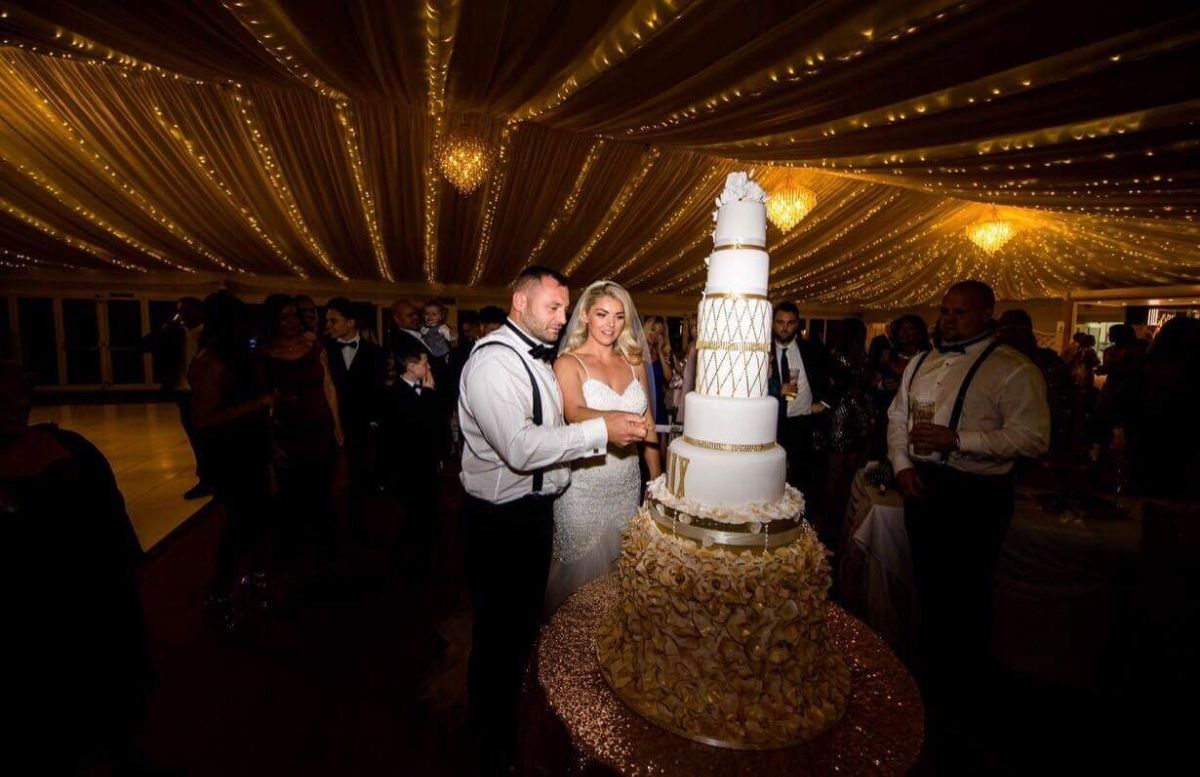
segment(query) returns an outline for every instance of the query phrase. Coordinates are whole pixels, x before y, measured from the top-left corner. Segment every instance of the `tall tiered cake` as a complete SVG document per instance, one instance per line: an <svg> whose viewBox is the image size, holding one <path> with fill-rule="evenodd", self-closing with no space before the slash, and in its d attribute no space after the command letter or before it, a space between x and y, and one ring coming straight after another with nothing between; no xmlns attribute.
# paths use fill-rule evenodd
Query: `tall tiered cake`
<svg viewBox="0 0 1200 777"><path fill-rule="evenodd" d="M849 689L849 670L826 634L825 621L830 574L825 551L803 518L803 498L785 482L786 453L776 444L777 400L767 394L772 308L766 295L769 265L765 244L765 194L745 173L730 174L717 204L714 251L709 259L707 285L700 305L697 386L686 398L684 434L669 446L666 474L648 485L646 504L630 522L618 564L622 601L600 624L597 647L603 673L618 695L642 715L676 733L713 745L748 748L782 747L809 739L833 725L845 710Z"/></svg>

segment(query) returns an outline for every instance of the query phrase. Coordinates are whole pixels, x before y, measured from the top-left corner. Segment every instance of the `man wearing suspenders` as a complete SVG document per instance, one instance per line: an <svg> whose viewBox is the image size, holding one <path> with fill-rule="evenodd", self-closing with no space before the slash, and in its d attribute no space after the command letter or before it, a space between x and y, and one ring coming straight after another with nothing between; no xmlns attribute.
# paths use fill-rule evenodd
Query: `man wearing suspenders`
<svg viewBox="0 0 1200 777"><path fill-rule="evenodd" d="M985 654L991 617L994 567L1013 513L1013 466L1018 457L1036 457L1048 452L1050 426L1045 384L1038 368L1015 349L996 343L990 327L995 301L993 289L979 281L963 281L952 286L941 300L938 347L913 359L904 374L899 392L889 410L888 451L903 497L917 596L919 625L918 648L925 698L933 717L945 712L955 716L970 704ZM932 402L932 421L910 422L912 408L929 410Z"/></svg>
<svg viewBox="0 0 1200 777"><path fill-rule="evenodd" d="M547 267L529 267L514 280L511 306L506 324L478 341L462 372L458 412L464 441L461 478L466 494L462 511L467 533L468 576L474 614L473 641L469 667L469 693L473 720L479 734L488 772L504 770L515 752L518 701L523 674L537 633L551 558L553 530L553 501L570 483L570 460L605 454L608 442L624 447L645 437L645 424L640 414L613 412L576 424L564 423L561 396L551 365L556 352L553 345L565 323L569 299L565 277Z"/></svg>

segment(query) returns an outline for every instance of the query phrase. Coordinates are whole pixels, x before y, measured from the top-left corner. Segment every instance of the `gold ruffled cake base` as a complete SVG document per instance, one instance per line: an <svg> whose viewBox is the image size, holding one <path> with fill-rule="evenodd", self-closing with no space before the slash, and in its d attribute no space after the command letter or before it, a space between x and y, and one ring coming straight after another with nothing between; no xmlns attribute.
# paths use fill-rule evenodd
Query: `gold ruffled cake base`
<svg viewBox="0 0 1200 777"><path fill-rule="evenodd" d="M526 721L526 759L534 770L547 766L564 773L583 774L607 769L621 775L722 775L737 774L807 776L838 774L900 775L909 772L916 760L924 735L923 712L916 684L898 659L868 627L835 606L829 605L825 622L831 644L846 660L852 689L842 718L822 735L791 748L760 751L744 751L710 747L669 733L636 713L615 694L602 675L597 655L596 627L623 599L616 574L585 585L561 606L543 630L537 650L536 676L541 693L530 709L531 719ZM564 742L558 742L555 722L562 723Z"/></svg>
<svg viewBox="0 0 1200 777"><path fill-rule="evenodd" d="M617 568L622 601L601 622L597 636L600 668L618 695L639 713L672 732L710 745L742 749L765 749L791 746L815 737L837 722L845 709L850 690L848 668L828 637L825 624L830 575L825 549L805 523L784 546L756 550L701 543L677 534L676 528L644 508L629 522Z"/></svg>

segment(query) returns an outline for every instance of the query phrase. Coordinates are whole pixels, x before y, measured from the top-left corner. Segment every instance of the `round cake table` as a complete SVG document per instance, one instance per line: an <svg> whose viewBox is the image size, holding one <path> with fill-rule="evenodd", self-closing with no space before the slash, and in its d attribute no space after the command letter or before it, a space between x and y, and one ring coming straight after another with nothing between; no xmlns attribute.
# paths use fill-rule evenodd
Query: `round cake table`
<svg viewBox="0 0 1200 777"><path fill-rule="evenodd" d="M917 686L901 662L867 626L832 604L827 622L831 638L845 656L851 671L851 696L845 716L833 729L809 742L790 748L762 751L733 750L703 745L667 732L639 716L617 697L600 674L594 634L601 618L618 600L619 589L615 574L585 585L563 604L543 630L537 647L535 672L523 703L522 762L524 772L549 774L614 773L626 775L752 774L756 775L905 774L915 763L924 735L923 711Z"/></svg>

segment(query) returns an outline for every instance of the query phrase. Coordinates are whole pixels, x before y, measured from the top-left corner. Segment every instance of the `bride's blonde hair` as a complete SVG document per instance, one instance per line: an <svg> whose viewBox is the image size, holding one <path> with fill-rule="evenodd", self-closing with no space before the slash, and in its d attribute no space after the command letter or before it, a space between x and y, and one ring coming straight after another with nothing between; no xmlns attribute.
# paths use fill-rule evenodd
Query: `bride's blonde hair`
<svg viewBox="0 0 1200 777"><path fill-rule="evenodd" d="M580 307L582 314L590 311L597 301L605 297L613 298L622 305L625 317L625 323L613 347L626 361L635 366L642 364L643 358L643 350L641 342L635 333L637 329L637 315L630 295L622 286L610 281L597 281L587 288L576 304ZM587 339L587 324L583 315L579 315L572 330L567 332L563 352L574 351L583 345Z"/></svg>

